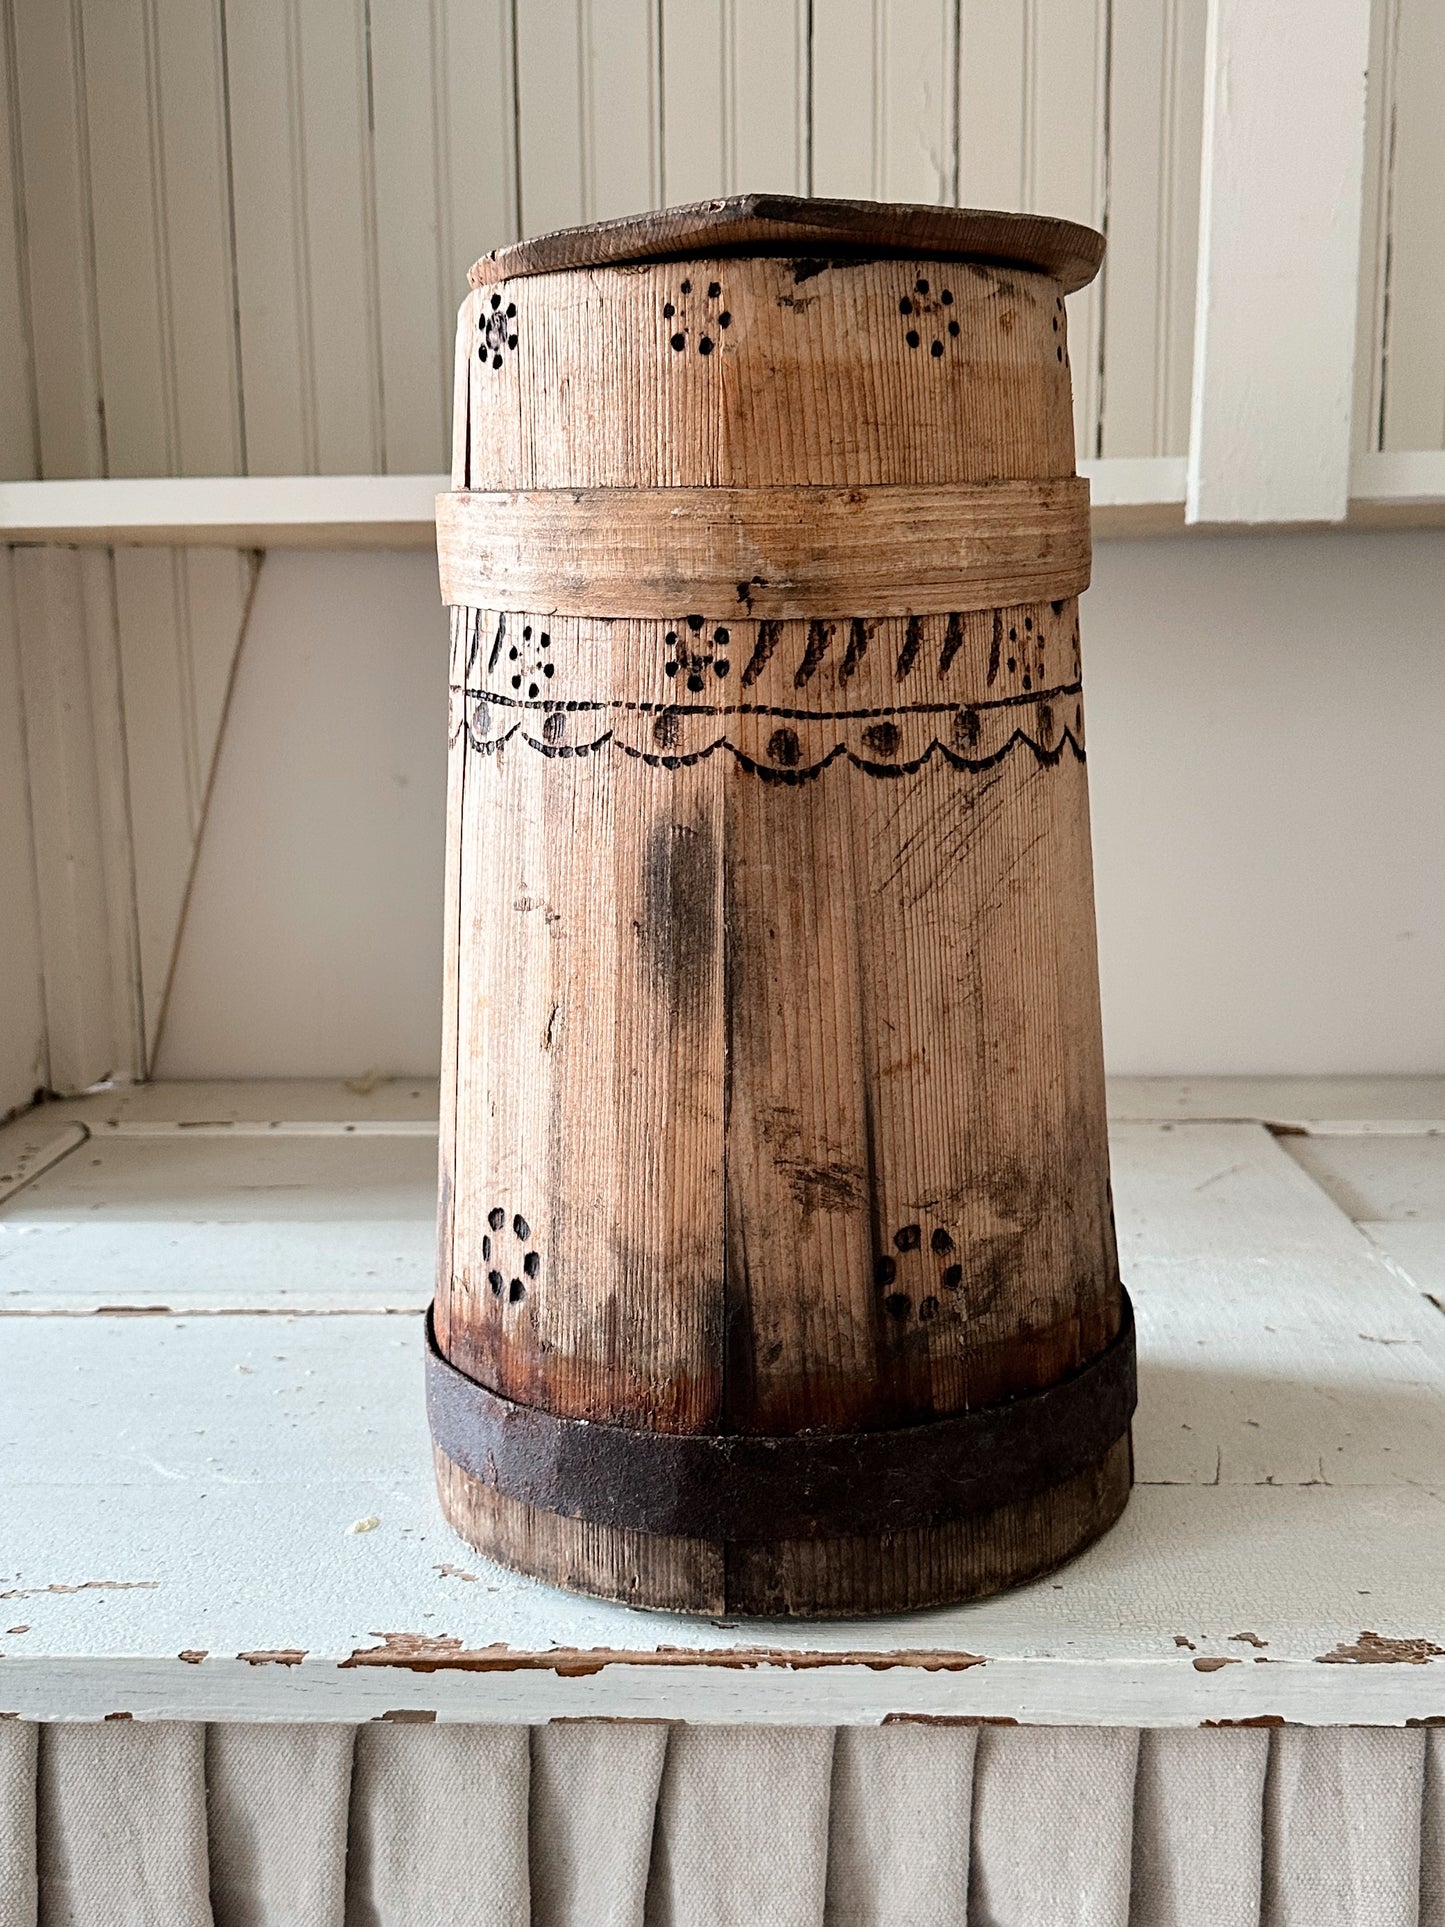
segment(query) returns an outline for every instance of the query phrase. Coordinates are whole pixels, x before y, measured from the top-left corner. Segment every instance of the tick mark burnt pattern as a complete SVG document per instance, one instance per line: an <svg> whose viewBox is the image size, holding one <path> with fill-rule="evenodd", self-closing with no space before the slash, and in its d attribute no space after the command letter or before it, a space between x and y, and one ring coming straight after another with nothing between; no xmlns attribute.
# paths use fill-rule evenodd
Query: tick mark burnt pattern
<svg viewBox="0 0 1445 1927"><path fill-rule="evenodd" d="M456 656L466 664L452 684L452 740L464 730L471 748L490 757L514 744L548 758L574 761L607 750L664 772L693 767L722 752L745 773L783 787L811 781L839 762L877 779L910 776L930 765L977 774L1026 749L1042 768L1085 757L1074 602L1065 600L1001 610L906 618L714 622L695 612L670 625L550 618L550 629L520 613L463 617ZM582 650L615 648L618 628L637 633L639 694L629 699L564 694L580 673L564 666ZM485 673L480 670L483 636L492 637ZM730 688L736 658L745 666Z"/></svg>

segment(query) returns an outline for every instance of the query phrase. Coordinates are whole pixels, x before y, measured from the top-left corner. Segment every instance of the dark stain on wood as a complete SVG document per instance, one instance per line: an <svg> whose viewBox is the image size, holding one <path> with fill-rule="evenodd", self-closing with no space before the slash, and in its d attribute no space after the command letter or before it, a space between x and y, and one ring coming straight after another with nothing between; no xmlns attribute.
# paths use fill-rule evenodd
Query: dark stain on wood
<svg viewBox="0 0 1445 1927"><path fill-rule="evenodd" d="M643 909L640 936L649 978L664 1001L673 1024L694 1024L705 1016L714 968L713 954L717 919L717 851L707 831L675 821L656 825L649 834L644 856Z"/></svg>

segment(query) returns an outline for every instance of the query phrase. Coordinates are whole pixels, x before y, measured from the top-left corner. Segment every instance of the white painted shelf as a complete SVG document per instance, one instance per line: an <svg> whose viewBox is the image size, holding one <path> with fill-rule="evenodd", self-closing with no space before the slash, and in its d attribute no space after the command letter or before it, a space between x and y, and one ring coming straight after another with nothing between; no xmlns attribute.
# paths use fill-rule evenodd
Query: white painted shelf
<svg viewBox="0 0 1445 1927"><path fill-rule="evenodd" d="M429 548L434 542L434 497L451 486L448 477L440 474L165 478L0 482L0 544L231 546L245 548L296 547ZM1187 465L1184 457L1108 457L1078 464L1091 484L1095 538L1183 531ZM1433 526L1445 522L1445 451L1363 454L1352 465L1348 523L1369 526ZM1236 525L1192 523L1201 532Z"/></svg>
<svg viewBox="0 0 1445 1927"><path fill-rule="evenodd" d="M0 1131L0 1712L31 1718L269 1719L663 1717L709 1721L872 1722L899 1717L1176 1725L1216 1722L1395 1723L1445 1716L1445 1315L1377 1228L1409 1229L1437 1268L1445 1251L1443 1083L1118 1085L1112 1148L1123 1269L1138 1311L1137 1487L1120 1526L1065 1570L989 1602L898 1618L808 1625L687 1619L579 1600L493 1568L450 1535L433 1500L417 1313L428 1292L433 1091L424 1086L153 1086L42 1108Z"/></svg>

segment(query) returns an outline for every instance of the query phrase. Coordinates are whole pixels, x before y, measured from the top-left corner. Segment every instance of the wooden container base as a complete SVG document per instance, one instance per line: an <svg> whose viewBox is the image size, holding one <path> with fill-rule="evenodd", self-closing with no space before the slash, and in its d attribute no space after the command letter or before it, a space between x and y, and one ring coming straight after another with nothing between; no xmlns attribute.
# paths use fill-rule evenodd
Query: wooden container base
<svg viewBox="0 0 1445 1927"><path fill-rule="evenodd" d="M763 1545L729 1545L620 1530L550 1514L503 1496L433 1448L439 1495L445 1517L462 1538L489 1559L567 1590L642 1607L703 1615L740 1614L772 1618L854 1617L943 1606L981 1598L1037 1577L1071 1559L1115 1523L1127 1502L1132 1474L1131 1445L1126 1433L1094 1467L1038 1495L944 1526L882 1536L792 1540Z"/></svg>

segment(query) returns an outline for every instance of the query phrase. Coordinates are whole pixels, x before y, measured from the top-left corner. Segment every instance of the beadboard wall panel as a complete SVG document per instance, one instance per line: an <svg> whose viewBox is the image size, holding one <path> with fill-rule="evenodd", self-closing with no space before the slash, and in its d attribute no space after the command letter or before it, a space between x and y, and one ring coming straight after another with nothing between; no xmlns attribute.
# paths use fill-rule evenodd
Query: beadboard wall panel
<svg viewBox="0 0 1445 1927"><path fill-rule="evenodd" d="M1070 302L1080 451L1091 456L1182 456L1187 446L1207 0L678 0L132 0L0 0L0 328L18 347L0 370L0 476L435 472L444 467L452 319L468 259L521 233L751 187L1053 211L1107 228L1111 251L1101 280ZM1445 15L1435 0L1374 0L1356 442L1363 452L1445 447ZM350 352L325 352L340 321Z"/></svg>
<svg viewBox="0 0 1445 1927"><path fill-rule="evenodd" d="M1109 0L963 0L960 16L958 72L958 198L962 203L1055 214L1108 230L1108 152ZM1074 389L1076 438L1080 455L1099 453L1103 292L1109 272L1107 257L1103 276L1069 301L1069 353ZM1126 382L1138 371L1122 372Z"/></svg>
<svg viewBox="0 0 1445 1927"><path fill-rule="evenodd" d="M105 552L39 548L14 551L11 564L36 881L37 926L43 982L47 1086L71 1092L106 1077L143 1074L136 931L110 556Z"/></svg>
<svg viewBox="0 0 1445 1927"><path fill-rule="evenodd" d="M1101 293L1103 392L1100 397L1098 455L1105 457L1177 456L1187 453L1193 352L1207 0L1111 0L1107 219L1110 245Z"/></svg>
<svg viewBox="0 0 1445 1927"><path fill-rule="evenodd" d="M0 0L0 321L13 314L21 350L0 373L0 473L16 476L438 472L445 464L453 316L471 258L520 234L750 188L1047 210L1109 228L1114 244L1102 281L1072 300L1072 364L1082 453L1183 454L1192 317L1204 0L702 0L173 0Z"/></svg>
<svg viewBox="0 0 1445 1927"><path fill-rule="evenodd" d="M954 201L957 189L957 7L952 0L838 0L813 10L812 191L820 195L940 203Z"/></svg>
<svg viewBox="0 0 1445 1927"><path fill-rule="evenodd" d="M13 64L7 131L18 165L22 196L23 270L28 324L25 342L33 369L37 427L37 474L45 478L107 474L94 283L84 59L78 0L7 0Z"/></svg>
<svg viewBox="0 0 1445 1927"><path fill-rule="evenodd" d="M0 1056L0 1112L29 1097L37 1087L73 1093L103 1078L143 1078L152 1067L233 672L257 564L254 556L229 550L31 548L0 551L0 872L5 1046Z"/></svg>
<svg viewBox="0 0 1445 1927"><path fill-rule="evenodd" d="M724 193L747 192L761 185L787 193L832 192L809 186L808 23L812 10L805 0L661 0L661 176L648 202L632 196L629 207L685 202Z"/></svg>

